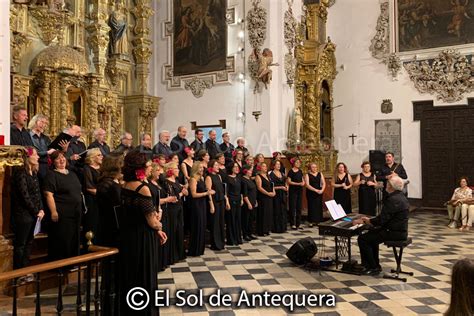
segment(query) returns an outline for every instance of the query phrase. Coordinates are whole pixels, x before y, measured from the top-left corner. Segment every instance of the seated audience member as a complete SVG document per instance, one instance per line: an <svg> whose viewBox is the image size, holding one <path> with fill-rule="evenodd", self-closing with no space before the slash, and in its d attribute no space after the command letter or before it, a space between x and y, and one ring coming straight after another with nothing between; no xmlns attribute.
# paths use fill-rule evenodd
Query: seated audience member
<svg viewBox="0 0 474 316"><path fill-rule="evenodd" d="M106 135L106 134L105 130L101 128L94 129L93 136L95 140L89 145L88 149L97 148L99 148L102 153L102 154L105 158L110 152L110 148L105 141Z"/></svg>
<svg viewBox="0 0 474 316"><path fill-rule="evenodd" d="M173 152L169 144L170 139L170 135L169 131L165 130L164 130L159 133L159 141L153 148L153 154L156 155L163 154L167 160L170 157Z"/></svg>
<svg viewBox="0 0 474 316"><path fill-rule="evenodd" d="M220 148L225 157L225 165L227 166L233 163L233 156L234 146L230 141L230 136L229 132L226 132L222 134L223 143L220 144Z"/></svg>
<svg viewBox="0 0 474 316"><path fill-rule="evenodd" d="M33 146L32 140L26 128L27 123L28 119L28 114L26 109L20 106L14 106L12 110L12 122L10 128L10 145L29 146Z"/></svg>
<svg viewBox="0 0 474 316"><path fill-rule="evenodd" d="M132 141L133 143L133 138L132 134L128 132L124 132L121 136L120 141L121 139L121 142L119 146L114 150L115 153L119 153L125 155L133 148Z"/></svg>
<svg viewBox="0 0 474 316"><path fill-rule="evenodd" d="M453 267L451 282L451 298L449 307L444 316L455 316L474 315L474 260L466 258L456 262Z"/></svg>
<svg viewBox="0 0 474 316"><path fill-rule="evenodd" d="M197 153L202 150L206 150L206 145L203 141L204 136L204 132L200 129L197 129L195 132L195 139L190 145L191 149L192 147L196 153Z"/></svg>
<svg viewBox="0 0 474 316"><path fill-rule="evenodd" d="M466 177L462 177L459 182L461 187L456 188L447 206L449 221L448 228L456 228L459 221L460 215L462 213L467 213L468 209L468 205L462 203L472 198L472 190L468 186L468 180Z"/></svg>
<svg viewBox="0 0 474 316"><path fill-rule="evenodd" d="M32 140L33 145L36 149L39 157L39 167L38 176L41 180L45 177L48 170L48 155L55 151L55 149L47 149L51 142L50 138L43 133L48 123L48 117L41 114L36 114L30 121L28 126L30 130L29 132Z"/></svg>
<svg viewBox="0 0 474 316"><path fill-rule="evenodd" d="M408 236L408 225L409 203L406 197L402 192L404 184L403 179L397 176L392 176L387 182L387 186L386 190L388 194L381 212L378 216L371 219L367 217L363 217L353 221L354 225L363 223L373 225L374 229L364 234L359 236L358 241L362 263L362 266L365 268L363 273L367 275L376 275L380 273L382 269L379 263L379 244L387 240L406 240Z"/></svg>
<svg viewBox="0 0 474 316"><path fill-rule="evenodd" d="M216 141L217 136L217 132L214 130L210 130L208 136L208 138L205 143L206 145L206 150L207 150L209 154L211 159L216 159L217 154L222 152L221 151L219 144Z"/></svg>
<svg viewBox="0 0 474 316"><path fill-rule="evenodd" d="M189 147L189 144L186 138L187 133L187 129L183 126L179 126L178 129L177 134L171 141L170 147L173 152L178 154L179 162L180 164L187 156L184 150Z"/></svg>
<svg viewBox="0 0 474 316"><path fill-rule="evenodd" d="M13 263L14 269L22 268L28 265L32 242L34 237L34 228L38 219L41 220L44 215L40 187L37 175L39 166L38 161L39 157L37 151L32 147L27 147L23 157L23 166L14 169L11 184L11 212L14 235L14 261Z"/></svg>
<svg viewBox="0 0 474 316"><path fill-rule="evenodd" d="M60 151L56 151L51 154L52 168L47 174L44 180L43 189L47 205L51 215L51 219L52 223L49 227L48 236L49 250L48 254L51 260L57 260L79 255L79 228L83 202L81 190L81 184L75 173L71 172L67 169L67 160L64 153Z"/></svg>

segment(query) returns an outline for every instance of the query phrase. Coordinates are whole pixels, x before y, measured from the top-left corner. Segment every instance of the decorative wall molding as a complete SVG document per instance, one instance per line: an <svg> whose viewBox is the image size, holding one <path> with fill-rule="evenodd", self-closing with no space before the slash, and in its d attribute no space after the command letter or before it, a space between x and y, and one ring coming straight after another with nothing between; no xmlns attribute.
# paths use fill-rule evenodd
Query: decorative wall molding
<svg viewBox="0 0 474 316"><path fill-rule="evenodd" d="M298 24L292 10L293 0L287 0L288 5L288 9L284 15L284 38L285 44L288 49L288 53L285 54L284 59L284 66L285 72L287 79L287 84L291 87L295 80L296 66L297 61L294 55L294 51L297 43Z"/></svg>
<svg viewBox="0 0 474 316"><path fill-rule="evenodd" d="M167 86L167 90L190 90L195 97L202 97L205 89L211 89L214 85L231 84L231 77L230 75L235 73L235 56L231 55L228 55L226 61L226 69L222 71L218 71L206 73L181 76L174 76L173 67L172 63L173 59L172 39L173 39L174 26L171 21L173 12L172 1L169 1L168 10L168 21L163 23L163 37L168 39L168 62L162 65L162 80ZM227 24L236 24L236 12L235 7L227 7L226 20Z"/></svg>
<svg viewBox="0 0 474 316"><path fill-rule="evenodd" d="M373 57L382 61L384 61L390 53L390 45L389 12L389 3L390 2L386 1L380 4L380 8L381 12L378 18L376 28L376 33L371 42L369 49Z"/></svg>
<svg viewBox="0 0 474 316"><path fill-rule="evenodd" d="M421 93L427 93L436 95L437 99L446 102L455 102L463 99L464 94L474 91L474 55L465 56L461 55L459 51L452 49L443 50L436 59L429 59L404 63L404 67L407 71L417 90Z"/></svg>

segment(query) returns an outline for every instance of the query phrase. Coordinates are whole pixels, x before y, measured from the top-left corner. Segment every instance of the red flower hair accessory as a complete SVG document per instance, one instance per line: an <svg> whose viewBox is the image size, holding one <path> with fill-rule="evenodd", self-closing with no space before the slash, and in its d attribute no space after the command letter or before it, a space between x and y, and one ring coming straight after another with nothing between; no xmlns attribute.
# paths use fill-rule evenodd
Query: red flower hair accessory
<svg viewBox="0 0 474 316"><path fill-rule="evenodd" d="M215 170L211 167L210 167L208 168L207 169L208 173L213 173L214 171Z"/></svg>
<svg viewBox="0 0 474 316"><path fill-rule="evenodd" d="M192 149L189 147L185 147L184 150L185 153L188 154L190 153Z"/></svg>
<svg viewBox="0 0 474 316"><path fill-rule="evenodd" d="M262 169L260 165L257 165L256 169L257 171L261 171Z"/></svg>
<svg viewBox="0 0 474 316"><path fill-rule="evenodd" d="M146 178L146 174L144 169L139 169L135 171L136 178L140 181L142 181Z"/></svg>
<svg viewBox="0 0 474 316"><path fill-rule="evenodd" d="M30 157L33 155L33 148L29 147L27 149L27 156Z"/></svg>
<svg viewBox="0 0 474 316"><path fill-rule="evenodd" d="M273 152L272 155L273 158L276 158L279 154L279 152Z"/></svg>
<svg viewBox="0 0 474 316"><path fill-rule="evenodd" d="M49 156L48 155L47 162L48 166L51 167L53 163L53 162Z"/></svg>
<svg viewBox="0 0 474 316"><path fill-rule="evenodd" d="M159 164L160 160L159 158L155 158L151 161L154 163Z"/></svg>
<svg viewBox="0 0 474 316"><path fill-rule="evenodd" d="M290 164L293 165L294 165L297 160L296 158L291 158L290 160Z"/></svg>
<svg viewBox="0 0 474 316"><path fill-rule="evenodd" d="M245 174L247 174L249 170L244 168L243 170L242 168L242 173Z"/></svg>
<svg viewBox="0 0 474 316"><path fill-rule="evenodd" d="M167 177L172 177L174 173L174 169L168 169L166 173Z"/></svg>
<svg viewBox="0 0 474 316"><path fill-rule="evenodd" d="M237 151L235 150L233 150L232 153L232 157L235 157L237 155Z"/></svg>

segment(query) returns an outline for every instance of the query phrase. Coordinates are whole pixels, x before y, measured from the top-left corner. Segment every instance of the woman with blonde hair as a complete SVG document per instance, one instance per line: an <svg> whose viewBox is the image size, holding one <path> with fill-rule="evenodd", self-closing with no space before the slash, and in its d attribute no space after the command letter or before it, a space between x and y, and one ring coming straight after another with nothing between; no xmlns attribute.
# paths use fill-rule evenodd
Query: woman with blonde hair
<svg viewBox="0 0 474 316"><path fill-rule="evenodd" d="M87 151L83 173L84 177L82 186L87 210L83 218L83 230L84 234L90 231L96 236L97 234L99 218L99 214L96 197L97 191L97 185L99 181L100 171L103 159L103 155L99 148L92 148ZM85 237L83 242L86 242ZM93 242L95 243L95 238Z"/></svg>
<svg viewBox="0 0 474 316"><path fill-rule="evenodd" d="M204 254L205 246L206 218L206 214L207 206L206 202L208 197L215 193L215 190L207 190L204 178L204 167L202 163L197 160L192 166L190 174L189 185L191 197L190 236L190 240L188 252L188 256L199 256Z"/></svg>
<svg viewBox="0 0 474 316"><path fill-rule="evenodd" d="M313 162L308 165L308 172L305 176L306 191L306 195L308 206L308 217L309 227L313 227L314 224L317 224L323 221L323 193L325 189L326 185L324 175L320 172L319 172L317 164Z"/></svg>

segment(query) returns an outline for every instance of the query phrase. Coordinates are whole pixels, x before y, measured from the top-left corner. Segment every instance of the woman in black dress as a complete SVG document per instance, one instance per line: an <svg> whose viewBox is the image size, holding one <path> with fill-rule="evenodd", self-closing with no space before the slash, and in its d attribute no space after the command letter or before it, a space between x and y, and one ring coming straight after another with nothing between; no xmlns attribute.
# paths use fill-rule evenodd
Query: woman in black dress
<svg viewBox="0 0 474 316"><path fill-rule="evenodd" d="M179 172L178 166L175 162L171 162L165 165L166 179L165 189L168 195L176 198L177 203L168 203L167 207L169 224L169 230L167 233L168 237L169 249L168 256L169 254L169 264L171 265L185 259L186 257L184 245L183 208L182 198L188 195L187 189L183 185L178 182Z"/></svg>
<svg viewBox="0 0 474 316"><path fill-rule="evenodd" d="M257 188L255 182L251 179L252 171L252 166L244 165L242 172L243 175L242 180L242 192L244 203L242 207L242 227L243 239L247 241L253 240L258 238L253 234L253 228L256 216L257 206L258 206L257 199Z"/></svg>
<svg viewBox="0 0 474 316"><path fill-rule="evenodd" d="M190 147L185 147L184 150L186 157L181 164L180 169L181 167L181 172L184 176L186 185L189 185L190 175L191 177L191 171L194 161L193 162L194 156L194 150ZM189 196L187 199L186 197L183 204L184 224L184 231L187 236L190 231L190 222L192 210L191 199Z"/></svg>
<svg viewBox="0 0 474 316"><path fill-rule="evenodd" d="M82 208L82 201L81 184L75 173L71 172L67 169L67 160L63 152L56 151L51 154L50 158L52 162L52 170L48 171L43 184L43 189L45 196L46 203L51 214L51 223L48 233L48 239L49 249L48 254L51 260L55 260L67 258L79 255L79 231Z"/></svg>
<svg viewBox="0 0 474 316"><path fill-rule="evenodd" d="M219 165L219 174L221 177L223 182L225 183L228 175L228 169L226 165L225 164L225 157L223 153L218 153L215 158L217 161Z"/></svg>
<svg viewBox="0 0 474 316"><path fill-rule="evenodd" d="M255 156L254 161L253 175L251 176L255 177L259 172L258 173L258 168L261 164L261 163L265 162L264 155L260 153L259 153Z"/></svg>
<svg viewBox="0 0 474 316"><path fill-rule="evenodd" d="M318 167L316 163L310 163L308 167L308 172L305 176L306 190L306 195L308 207L308 217L309 227L313 227L314 224L317 224L323 221L323 202L322 197L326 186L325 179L322 173L318 171Z"/></svg>
<svg viewBox="0 0 474 316"><path fill-rule="evenodd" d="M224 217L226 208L231 209L226 197L223 183L220 175L219 174L219 163L215 160L211 160L209 164L208 175L205 179L207 191L214 190L215 194L210 197L209 205L210 207L210 214L211 246L211 250L222 250L225 248Z"/></svg>
<svg viewBox="0 0 474 316"><path fill-rule="evenodd" d="M240 170L238 164L234 163L229 169L229 175L226 177L225 182L227 186L227 195L231 209L227 209L225 214L227 245L237 245L242 244L241 223L241 207L243 203L241 188L241 178L239 174Z"/></svg>
<svg viewBox="0 0 474 316"><path fill-rule="evenodd" d="M369 161L366 161L361 164L362 171L357 177L355 181L354 185L359 187L359 193L358 191L359 199L359 213L374 216L376 215L376 199L375 188L377 184L375 176L371 171L371 166Z"/></svg>
<svg viewBox="0 0 474 316"><path fill-rule="evenodd" d="M301 166L301 160L298 158L292 158L290 161L292 167L289 171L287 177L287 183L289 187L289 206L290 222L292 229L296 229L300 228L301 216L302 200L302 196L303 188L305 185L303 174L300 168Z"/></svg>
<svg viewBox="0 0 474 316"><path fill-rule="evenodd" d="M244 159L243 151L240 149L235 149L233 153L235 163L237 163L241 169L242 170L244 163L243 159Z"/></svg>
<svg viewBox="0 0 474 316"><path fill-rule="evenodd" d="M147 161L146 154L138 151L130 151L125 158L123 172L124 185L121 192L122 206L122 215L120 221L120 246L119 250L120 274L120 310L127 315L158 315L158 308L153 304L149 304L146 309L138 312L133 310L128 306L126 298L128 291L135 287L141 287L148 293L153 293L157 290L158 266L157 262L159 258L156 235L159 234L162 243L166 242L166 235L161 231L161 227L149 187L143 181L146 174L150 172L151 162Z"/></svg>
<svg viewBox="0 0 474 316"><path fill-rule="evenodd" d="M270 180L274 185L276 195L273 199L273 215L274 219L272 232L279 233L283 233L287 231L287 193L288 189L286 183L286 179L285 175L281 172L281 162L277 160L274 161L273 169L269 175Z"/></svg>
<svg viewBox="0 0 474 316"><path fill-rule="evenodd" d="M352 178L348 172L347 166L342 162L337 164L334 176L331 182L332 187L333 185L334 191L334 199L336 203L340 204L346 213L347 214L352 213L351 196Z"/></svg>
<svg viewBox="0 0 474 316"><path fill-rule="evenodd" d="M284 175L286 175L286 169L282 163L281 164L282 153L280 152L274 152L272 153L273 161L273 166L277 160L278 161L281 163L280 172Z"/></svg>
<svg viewBox="0 0 474 316"><path fill-rule="evenodd" d="M190 240L188 252L188 256L200 256L204 254L205 246L206 218L207 205L206 205L208 197L216 192L212 190L207 190L203 176L204 172L204 168L201 162L195 162L191 170L189 184L191 196L190 232Z"/></svg>
<svg viewBox="0 0 474 316"><path fill-rule="evenodd" d="M257 236L267 236L272 229L273 223L273 199L276 195L273 185L270 180L267 173L268 170L265 161L259 165L259 172L255 179L258 192L258 198L257 221Z"/></svg>
<svg viewBox="0 0 474 316"><path fill-rule="evenodd" d="M196 160L201 162L204 168L204 177L206 177L208 173L208 165L210 160L210 156L206 150L202 149L197 153L197 158Z"/></svg>
<svg viewBox="0 0 474 316"><path fill-rule="evenodd" d="M93 148L88 150L83 171L84 176L82 185L87 211L83 217L83 235L92 230L94 235L97 235L99 218L99 212L96 199L97 185L99 180L101 163L102 165L103 156L99 148ZM82 236L85 247L87 243L87 241L84 236ZM92 242L96 244L95 236Z"/></svg>
<svg viewBox="0 0 474 316"><path fill-rule="evenodd" d="M14 169L11 184L11 216L14 235L15 233L14 244L14 260L13 265L15 269L26 267L29 262L29 258L31 251L32 242L34 237L34 229L37 221L41 221L44 215L41 193L39 182L37 175L39 168L39 156L36 149L32 147L26 147L23 156L23 166Z"/></svg>

